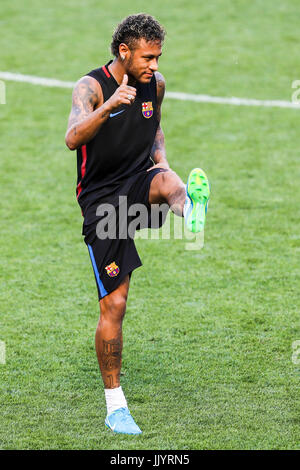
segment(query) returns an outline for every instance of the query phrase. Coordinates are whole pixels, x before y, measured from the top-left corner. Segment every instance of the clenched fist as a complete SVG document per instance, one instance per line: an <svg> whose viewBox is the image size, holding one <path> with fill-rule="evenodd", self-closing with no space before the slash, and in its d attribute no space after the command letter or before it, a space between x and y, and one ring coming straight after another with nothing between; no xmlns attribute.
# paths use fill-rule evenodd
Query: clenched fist
<svg viewBox="0 0 300 470"><path fill-rule="evenodd" d="M122 82L113 95L109 98L108 102L110 103L111 109L117 109L120 105L125 104L130 105L134 102L136 95L136 88L127 85L128 81L128 77L127 74L124 74Z"/></svg>

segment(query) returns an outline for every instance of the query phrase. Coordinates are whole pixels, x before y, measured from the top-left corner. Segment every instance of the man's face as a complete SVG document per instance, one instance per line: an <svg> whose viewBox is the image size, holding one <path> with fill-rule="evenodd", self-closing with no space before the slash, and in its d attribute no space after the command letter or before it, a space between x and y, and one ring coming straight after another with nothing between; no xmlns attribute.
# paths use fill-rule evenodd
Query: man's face
<svg viewBox="0 0 300 470"><path fill-rule="evenodd" d="M126 66L128 75L130 75L136 80L142 83L149 83L154 73L154 72L158 70L158 60L162 53L162 45L160 41L148 42L144 39L140 39L137 43L135 49L131 51Z"/></svg>

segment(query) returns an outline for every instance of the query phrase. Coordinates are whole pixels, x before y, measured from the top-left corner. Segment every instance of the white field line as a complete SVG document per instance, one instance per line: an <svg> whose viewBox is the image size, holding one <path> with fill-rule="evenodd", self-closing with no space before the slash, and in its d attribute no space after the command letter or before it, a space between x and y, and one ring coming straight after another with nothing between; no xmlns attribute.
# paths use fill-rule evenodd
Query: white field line
<svg viewBox="0 0 300 470"><path fill-rule="evenodd" d="M261 100L244 98L230 97L220 97L205 95L192 94L176 92L166 92L166 98L175 99L185 101L220 104L226 104L240 106L249 106L270 107L289 108L300 109L300 104L288 101L274 100ZM64 81L28 75L0 71L0 79L10 81L21 82L50 87L69 88L74 88L75 82Z"/></svg>
<svg viewBox="0 0 300 470"><path fill-rule="evenodd" d="M295 103L287 101L277 100L261 100L244 98L230 97L219 97L207 95L198 95L176 92L167 92L165 97L169 98L186 101L190 101L206 103L226 104L240 106L250 106L269 107L292 108L296 109L300 109L300 104Z"/></svg>
<svg viewBox="0 0 300 470"><path fill-rule="evenodd" d="M38 85L50 87L69 88L74 88L74 83L72 82L62 81L54 79L45 78L28 75L18 74L19 73L3 72L0 71L0 79L9 81L22 82Z"/></svg>

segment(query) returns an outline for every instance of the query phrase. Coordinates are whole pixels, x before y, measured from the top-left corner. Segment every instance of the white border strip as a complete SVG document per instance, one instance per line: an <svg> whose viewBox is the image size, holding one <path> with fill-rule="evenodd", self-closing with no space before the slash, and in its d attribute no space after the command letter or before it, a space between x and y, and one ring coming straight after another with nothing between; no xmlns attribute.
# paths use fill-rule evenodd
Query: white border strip
<svg viewBox="0 0 300 470"><path fill-rule="evenodd" d="M5 80L19 82L23 82L32 84L50 87L69 88L73 88L75 83L53 79L39 77L8 72L0 72L0 78Z"/></svg>
<svg viewBox="0 0 300 470"><path fill-rule="evenodd" d="M167 92L165 97L186 101L190 101L206 103L226 104L240 106L250 106L269 107L292 108L296 109L300 109L300 104L295 103L287 101L275 100L261 100L244 98L230 97L226 98L222 97L218 97L207 95L196 95L184 93L174 92Z"/></svg>
<svg viewBox="0 0 300 470"><path fill-rule="evenodd" d="M195 102L219 104L226 104L238 106L247 106L270 107L289 108L300 109L300 104L287 101L275 100L261 100L244 98L230 97L226 98L207 95L199 95L176 92L166 92L166 98ZM11 81L21 82L50 87L69 88L73 88L76 82L63 81L59 80L20 74L8 72L0 72L0 79Z"/></svg>

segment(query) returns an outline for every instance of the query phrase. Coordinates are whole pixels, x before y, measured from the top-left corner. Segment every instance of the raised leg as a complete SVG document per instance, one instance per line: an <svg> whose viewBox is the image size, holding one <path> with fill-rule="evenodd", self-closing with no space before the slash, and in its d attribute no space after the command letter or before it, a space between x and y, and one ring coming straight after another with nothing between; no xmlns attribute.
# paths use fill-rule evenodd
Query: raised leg
<svg viewBox="0 0 300 470"><path fill-rule="evenodd" d="M167 203L175 214L179 216L183 216L183 211L184 205L186 198L186 192L185 185L179 177L175 172L171 170L167 170L167 171L156 174L151 182L149 196L149 204L158 204Z"/></svg>

